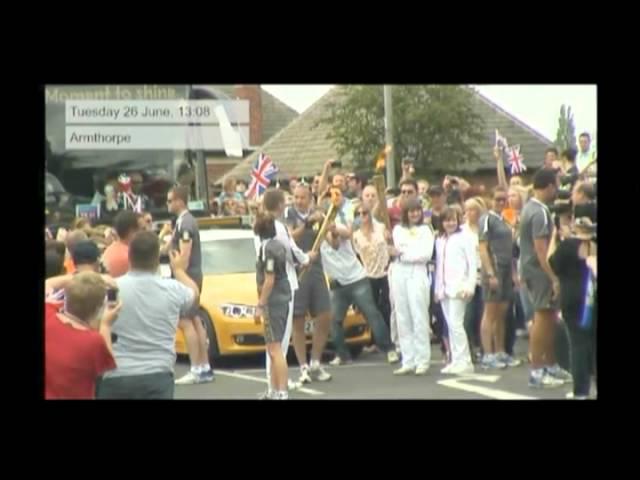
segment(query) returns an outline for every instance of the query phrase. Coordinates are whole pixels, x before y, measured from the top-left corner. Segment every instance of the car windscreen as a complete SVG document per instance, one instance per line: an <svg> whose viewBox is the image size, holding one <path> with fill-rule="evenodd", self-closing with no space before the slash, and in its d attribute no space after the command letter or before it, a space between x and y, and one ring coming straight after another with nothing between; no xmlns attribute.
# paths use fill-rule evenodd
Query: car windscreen
<svg viewBox="0 0 640 480"><path fill-rule="evenodd" d="M235 239L223 239L206 241L202 241L201 245L203 274L208 275L251 273L255 273L256 256L253 238L237 238Z"/></svg>

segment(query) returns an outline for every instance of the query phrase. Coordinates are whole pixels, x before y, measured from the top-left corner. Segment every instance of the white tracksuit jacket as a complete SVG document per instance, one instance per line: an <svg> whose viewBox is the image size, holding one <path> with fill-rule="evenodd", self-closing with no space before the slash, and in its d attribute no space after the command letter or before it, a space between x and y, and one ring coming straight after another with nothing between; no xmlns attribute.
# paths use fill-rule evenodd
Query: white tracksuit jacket
<svg viewBox="0 0 640 480"><path fill-rule="evenodd" d="M394 244L400 255L394 263L391 279L391 288L394 299L403 368L425 367L429 365L431 354L429 332L429 301L430 287L426 263L431 259L434 243L434 235L428 224L409 228L398 225L393 229L393 238Z"/></svg>

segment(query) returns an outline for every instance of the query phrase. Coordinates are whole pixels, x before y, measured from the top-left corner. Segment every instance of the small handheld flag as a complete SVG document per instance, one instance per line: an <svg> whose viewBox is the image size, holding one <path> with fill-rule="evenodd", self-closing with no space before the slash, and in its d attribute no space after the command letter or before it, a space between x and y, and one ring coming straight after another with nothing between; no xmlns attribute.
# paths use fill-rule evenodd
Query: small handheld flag
<svg viewBox="0 0 640 480"><path fill-rule="evenodd" d="M278 169L272 161L270 157L261 152L251 172L252 179L248 189L245 193L245 197L254 199L260 196L265 192L274 176L278 173Z"/></svg>
<svg viewBox="0 0 640 480"><path fill-rule="evenodd" d="M516 145L509 148L508 151L509 159L511 167L511 175L518 174L527 170L527 168L523 162L524 158L520 151L520 145Z"/></svg>

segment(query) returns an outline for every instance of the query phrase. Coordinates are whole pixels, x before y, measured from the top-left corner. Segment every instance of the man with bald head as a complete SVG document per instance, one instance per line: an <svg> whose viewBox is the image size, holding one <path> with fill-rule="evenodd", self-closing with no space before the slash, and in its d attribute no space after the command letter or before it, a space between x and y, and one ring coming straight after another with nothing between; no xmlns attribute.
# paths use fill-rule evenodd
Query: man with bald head
<svg viewBox="0 0 640 480"><path fill-rule="evenodd" d="M301 375L298 381L300 385L314 381L327 381L331 379L331 375L323 369L320 363L323 351L326 345L331 325L331 306L329 293L321 261L318 257L300 281L299 287L294 297L293 320L293 342L295 351L301 370ZM307 254L311 250L324 218L322 211L312 206L312 195L308 185L298 184L293 191L293 205L287 208L285 212L285 219L290 234L298 246ZM311 362L307 364L305 321L307 312L313 320Z"/></svg>

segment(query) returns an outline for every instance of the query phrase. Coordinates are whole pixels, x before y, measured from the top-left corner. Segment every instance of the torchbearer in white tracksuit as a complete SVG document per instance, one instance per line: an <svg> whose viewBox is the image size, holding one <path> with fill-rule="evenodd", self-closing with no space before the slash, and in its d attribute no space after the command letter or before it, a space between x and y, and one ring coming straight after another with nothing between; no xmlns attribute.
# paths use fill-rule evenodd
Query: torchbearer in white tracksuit
<svg viewBox="0 0 640 480"><path fill-rule="evenodd" d="M412 373L423 376L428 371L431 354L429 330L429 304L430 286L426 263L431 259L434 243L434 236L430 226L423 224L423 212L420 202L416 199L411 199L404 204L402 212L402 223L394 228L393 233L394 246L392 250L396 259L394 264L391 285L394 300L402 362L402 367L395 371L394 375L406 375Z"/></svg>
<svg viewBox="0 0 640 480"><path fill-rule="evenodd" d="M281 190L269 188L265 193L263 199L263 206L265 210L273 215L277 220L275 221L276 235L275 239L281 242L286 248L286 270L292 294L289 307L285 332L282 342L281 348L286 358L291 336L293 317L293 309L295 292L299 286L294 261L294 256L303 267L318 258L318 254L311 252L307 254L302 251L291 237L286 226L283 222L285 207L286 206L284 194ZM266 370L267 378L270 378L271 361L268 353L265 353L266 357ZM270 383L269 387L265 395L269 399L273 393Z"/></svg>
<svg viewBox="0 0 640 480"><path fill-rule="evenodd" d="M461 230L462 211L457 207L447 207L441 215L442 225L442 231L436 240L436 277L435 300L441 302L449 333L452 362L441 371L446 374L462 374L474 372L468 342L464 326L464 316L467 302L472 298L475 290L477 271L477 254L472 238L466 233Z"/></svg>

